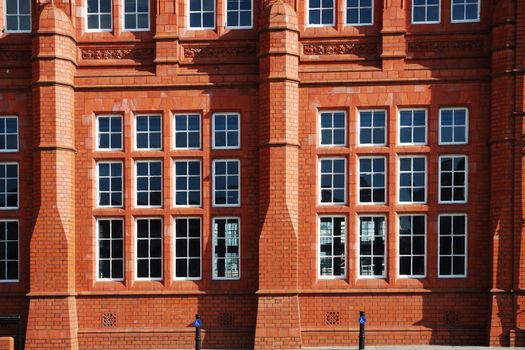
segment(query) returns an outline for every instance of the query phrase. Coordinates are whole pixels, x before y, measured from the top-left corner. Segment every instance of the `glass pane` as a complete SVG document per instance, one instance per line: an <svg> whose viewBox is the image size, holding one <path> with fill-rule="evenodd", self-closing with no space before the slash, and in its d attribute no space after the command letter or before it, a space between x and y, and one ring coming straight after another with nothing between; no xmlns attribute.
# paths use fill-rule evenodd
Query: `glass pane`
<svg viewBox="0 0 525 350"><path fill-rule="evenodd" d="M106 13L110 13L111 11L112 1L110 0L100 0L100 12Z"/></svg>
<svg viewBox="0 0 525 350"><path fill-rule="evenodd" d="M135 12L136 6L136 0L125 0L125 12L128 13Z"/></svg>
<svg viewBox="0 0 525 350"><path fill-rule="evenodd" d="M111 29L111 15L101 15L100 18L100 29Z"/></svg>
<svg viewBox="0 0 525 350"><path fill-rule="evenodd" d="M178 259L177 258L175 267L176 271L176 277L181 278L187 277L187 260L183 259Z"/></svg>

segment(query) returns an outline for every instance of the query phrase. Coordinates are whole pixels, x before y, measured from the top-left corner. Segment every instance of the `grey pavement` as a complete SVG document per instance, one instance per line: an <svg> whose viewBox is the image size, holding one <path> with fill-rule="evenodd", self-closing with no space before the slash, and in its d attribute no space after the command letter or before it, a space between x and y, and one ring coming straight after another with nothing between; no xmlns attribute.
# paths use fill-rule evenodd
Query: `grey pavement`
<svg viewBox="0 0 525 350"><path fill-rule="evenodd" d="M364 350L510 350L514 349L525 350L525 347L515 347L511 348L507 347L496 347L474 346L449 346L427 345L407 345L403 346L366 346ZM359 348L356 346L354 347L326 347L304 348L306 350L356 350Z"/></svg>

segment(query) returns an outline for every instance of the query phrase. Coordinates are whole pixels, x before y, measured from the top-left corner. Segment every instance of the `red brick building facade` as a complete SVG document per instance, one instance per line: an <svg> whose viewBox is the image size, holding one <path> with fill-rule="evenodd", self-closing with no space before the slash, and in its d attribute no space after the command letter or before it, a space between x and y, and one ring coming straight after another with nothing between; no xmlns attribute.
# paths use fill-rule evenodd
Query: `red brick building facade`
<svg viewBox="0 0 525 350"><path fill-rule="evenodd" d="M525 168L524 145L525 2L516 0L259 0L74 0L52 1L6 0L0 3L0 288L0 314L22 315L26 349L131 349L192 348L194 339L193 316L199 312L203 321L203 348L297 349L320 346L348 346L357 344L358 310L366 310L368 344L460 344L525 345L525 242L523 233Z"/></svg>

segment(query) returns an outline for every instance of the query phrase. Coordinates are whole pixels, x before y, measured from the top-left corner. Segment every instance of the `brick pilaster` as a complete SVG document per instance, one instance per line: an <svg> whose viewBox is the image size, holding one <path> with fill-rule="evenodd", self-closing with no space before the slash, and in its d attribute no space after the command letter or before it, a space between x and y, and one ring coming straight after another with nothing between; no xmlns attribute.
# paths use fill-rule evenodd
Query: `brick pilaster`
<svg viewBox="0 0 525 350"><path fill-rule="evenodd" d="M157 71L157 75L164 76L176 76L179 62L178 49L179 51L179 30L176 2L171 0L158 0L156 20L156 34L154 38L155 42L155 62Z"/></svg>
<svg viewBox="0 0 525 350"><path fill-rule="evenodd" d="M406 30L406 10L403 6L405 2L401 0L387 0L383 2L383 13L381 34L382 38L382 51L381 55L383 70L396 71L401 71L403 68L404 60L406 56L406 42L405 38Z"/></svg>
<svg viewBox="0 0 525 350"><path fill-rule="evenodd" d="M75 236L74 163L75 159L74 138L74 91L73 87L76 64L76 45L73 26L68 16L60 9L52 4L45 4L40 10L37 27L33 40L33 71L32 82L33 123L34 195L34 226L30 247L30 303L26 341L26 349L78 349L76 302L74 297L75 287Z"/></svg>
<svg viewBox="0 0 525 350"><path fill-rule="evenodd" d="M255 345L255 349L301 349L301 339L298 294L298 163L299 132L298 105L299 88L298 83L298 46L297 15L290 5L281 1L276 1L267 6L262 12L260 38L260 76L259 97L260 189L259 287L259 291Z"/></svg>

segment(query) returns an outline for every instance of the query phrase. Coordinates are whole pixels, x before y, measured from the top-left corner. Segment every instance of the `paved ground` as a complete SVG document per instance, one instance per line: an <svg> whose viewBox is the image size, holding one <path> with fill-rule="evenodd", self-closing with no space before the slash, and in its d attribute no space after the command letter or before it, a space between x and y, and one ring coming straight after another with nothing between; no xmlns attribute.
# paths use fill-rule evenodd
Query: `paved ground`
<svg viewBox="0 0 525 350"><path fill-rule="evenodd" d="M511 350L515 350L519 349L521 350L525 350L525 347L516 347L512 348L506 347L493 347L471 346L448 346L426 345L413 345L409 346L366 346L364 350ZM321 348L306 348L309 350L357 350L359 347L346 347L338 348L326 347Z"/></svg>

